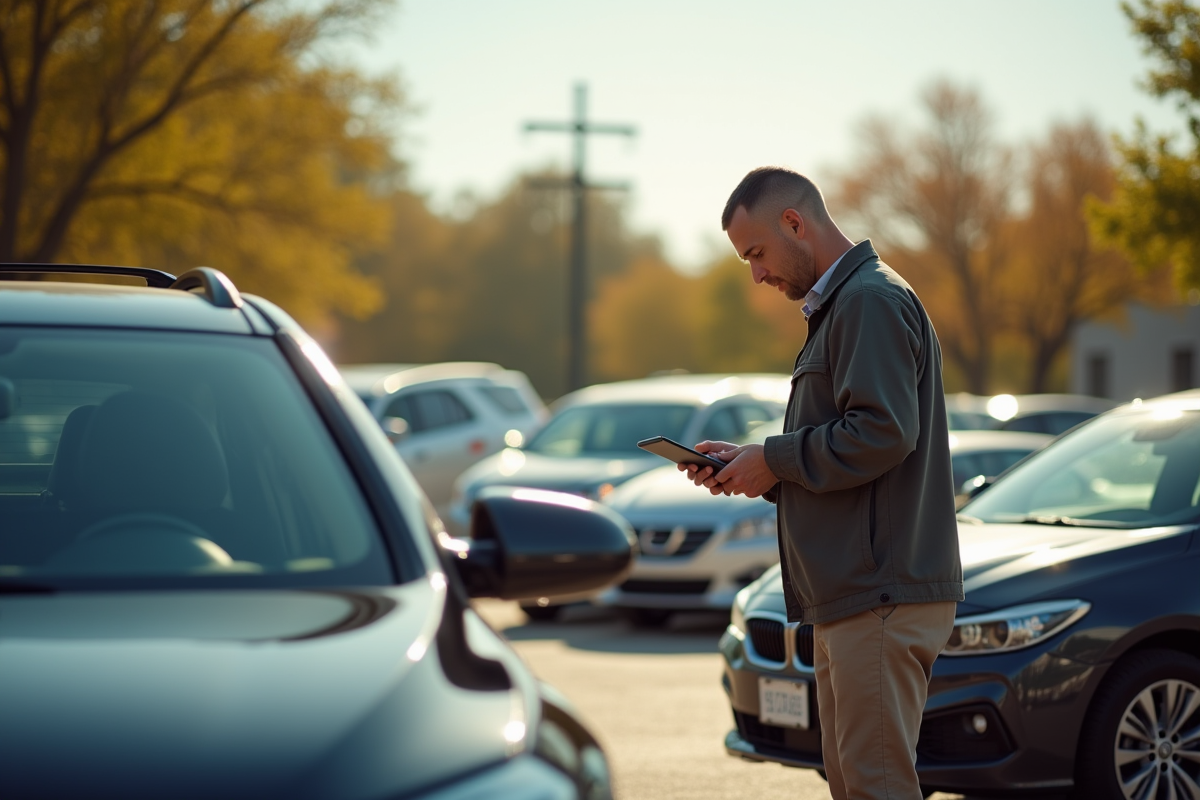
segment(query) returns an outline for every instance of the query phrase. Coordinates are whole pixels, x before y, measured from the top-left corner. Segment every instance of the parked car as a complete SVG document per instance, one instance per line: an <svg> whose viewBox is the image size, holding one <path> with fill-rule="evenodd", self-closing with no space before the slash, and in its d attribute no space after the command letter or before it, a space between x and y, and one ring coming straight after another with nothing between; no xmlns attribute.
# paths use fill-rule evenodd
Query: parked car
<svg viewBox="0 0 1200 800"><path fill-rule="evenodd" d="M986 430L994 428L997 421L987 410L987 403L989 398L964 392L946 394L945 399L947 411L949 430Z"/></svg>
<svg viewBox="0 0 1200 800"><path fill-rule="evenodd" d="M1027 456L1050 443L1055 438L1047 434L998 431L969 430L965 431L950 431L950 446L953 482L956 489L956 504L960 507L983 488L992 484L998 476Z"/></svg>
<svg viewBox="0 0 1200 800"><path fill-rule="evenodd" d="M473 466L456 481L449 519L453 530L461 530L469 518L477 493L489 486L522 486L565 491L601 501L620 484L663 463L661 458L637 448L636 442L659 434L679 442L738 439L746 434L751 428L782 413L790 384L786 375L670 375L592 386L564 396L555 404L553 418L524 447L508 449ZM522 605L528 615L540 619L553 619L567 598L542 597L539 603ZM588 593L576 593L572 600L586 599Z"/></svg>
<svg viewBox="0 0 1200 800"><path fill-rule="evenodd" d="M744 436L751 427L779 415L787 398L788 378L782 375L669 375L593 386L566 395L554 404L552 419L522 447L512 447L473 466L456 481L449 519L460 526L468 521L473 500L480 488L496 485L523 486L561 490L601 500L620 483L662 464L663 460L636 447L638 441L658 434L682 442L716 439L729 440Z"/></svg>
<svg viewBox="0 0 1200 800"><path fill-rule="evenodd" d="M519 445L547 420L550 414L524 373L491 363L469 362L449 362L419 365L387 364L344 365L339 368L349 385L371 410L441 516L446 516L453 481L472 464L510 445Z"/></svg>
<svg viewBox="0 0 1200 800"><path fill-rule="evenodd" d="M935 663L918 746L918 771L923 787L966 794L1074 791L1079 800L1168 797L1200 800L1200 503L1200 390L1122 407L1070 432L1009 471L961 511L959 527L966 591L948 647ZM752 760L821 769L819 718L813 688L812 627L787 621L778 567L738 594L720 648L726 661L723 680L736 723L724 742L729 754ZM760 701L763 692L778 690L790 700L781 713L771 713Z"/></svg>
<svg viewBox="0 0 1200 800"><path fill-rule="evenodd" d="M673 466L664 466L635 477L612 492L605 502L630 522L638 536L639 546L632 572L624 583L607 589L594 599L595 604L621 608L636 625L662 624L673 611L730 608L736 593L779 561L775 506L761 498L715 495L689 481ZM1053 440L1047 435L986 431L956 431L951 434L952 469L958 486L979 475L991 480L1017 461ZM782 432L782 417L756 427L743 441L760 443Z"/></svg>
<svg viewBox="0 0 1200 800"><path fill-rule="evenodd" d="M1112 400L1082 395L1062 394L1027 394L1023 395L996 395L987 401L988 412L995 418L994 428L999 430L1048 434L1056 436L1100 414L1117 407L1118 403Z"/></svg>
<svg viewBox="0 0 1200 800"><path fill-rule="evenodd" d="M416 798L436 800L501 797L610 798L606 756L563 697L539 682L505 641L470 608L470 597L520 598L581 586L601 587L624 574L631 558L632 531L615 513L580 497L500 488L477 497L470 541L451 539L374 418L313 341L285 313L264 299L243 295L219 272L200 268L180 277L140 268L0 265L0 274L64 272L141 277L147 287L0 280L0 796L6 798Z"/></svg>

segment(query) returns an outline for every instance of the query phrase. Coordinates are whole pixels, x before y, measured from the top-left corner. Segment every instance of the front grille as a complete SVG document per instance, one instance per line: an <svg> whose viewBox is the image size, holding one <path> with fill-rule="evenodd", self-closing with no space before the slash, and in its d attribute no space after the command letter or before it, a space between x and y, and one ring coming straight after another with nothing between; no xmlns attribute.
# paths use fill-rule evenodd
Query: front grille
<svg viewBox="0 0 1200 800"><path fill-rule="evenodd" d="M812 667L814 663L814 640L813 629L811 625L801 625L795 629L795 649L797 657L800 663L808 667Z"/></svg>
<svg viewBox="0 0 1200 800"><path fill-rule="evenodd" d="M642 558L675 558L691 555L703 546L711 537L713 533L713 529L705 529L687 530L684 539L675 550L669 553L654 552L654 547L662 547L672 535L672 530L642 529L636 531L643 549Z"/></svg>
<svg viewBox="0 0 1200 800"><path fill-rule="evenodd" d="M707 591L710 581L706 580L655 580L633 579L621 584L620 588L623 592L632 593L680 595L703 594Z"/></svg>
<svg viewBox="0 0 1200 800"><path fill-rule="evenodd" d="M1014 748L1001 720L992 706L980 705L962 708L925 717L922 721L917 749L918 756L931 761L946 762L973 762L998 760L1010 754ZM984 734L978 733L973 725L976 715L982 715L987 724Z"/></svg>
<svg viewBox="0 0 1200 800"><path fill-rule="evenodd" d="M754 649L762 658L777 662L784 662L786 658L784 635L785 625L779 621L757 618L752 618L747 621L748 632Z"/></svg>

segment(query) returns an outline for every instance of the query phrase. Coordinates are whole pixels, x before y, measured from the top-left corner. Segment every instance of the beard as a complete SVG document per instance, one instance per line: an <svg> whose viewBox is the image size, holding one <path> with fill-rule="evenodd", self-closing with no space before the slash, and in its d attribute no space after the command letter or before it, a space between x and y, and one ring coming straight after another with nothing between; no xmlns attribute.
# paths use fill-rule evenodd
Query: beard
<svg viewBox="0 0 1200 800"><path fill-rule="evenodd" d="M803 248L791 240L784 239L788 254L787 275L768 281L772 286L782 287L785 295L790 301L804 301L808 293L816 283L816 277L815 261L810 251Z"/></svg>

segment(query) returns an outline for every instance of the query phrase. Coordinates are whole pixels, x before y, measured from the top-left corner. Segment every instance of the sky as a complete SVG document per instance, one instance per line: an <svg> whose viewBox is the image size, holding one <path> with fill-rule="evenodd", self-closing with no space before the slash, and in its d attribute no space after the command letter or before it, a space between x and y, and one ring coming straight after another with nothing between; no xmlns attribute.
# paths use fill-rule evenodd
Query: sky
<svg viewBox="0 0 1200 800"><path fill-rule="evenodd" d="M660 235L668 258L683 270L694 269L730 251L718 220L727 196L746 171L765 164L784 165L821 179L854 163L856 126L867 116L879 116L907 130L921 125L920 92L937 78L978 90L994 115L997 139L1015 146L1043 136L1052 124L1091 116L1106 130L1128 134L1139 115L1156 131L1181 128L1171 104L1151 98L1137 87L1150 66L1117 3L1106 0L655 0L403 0L376 28L371 40L350 45L349 57L371 74L398 73L416 112L400 123L400 155L410 162L413 188L427 194L435 209L448 212L464 189L486 198L500 194L522 170L571 164L570 136L522 131L527 120L565 121L573 112L573 86L582 81L588 85L588 120L636 126L636 137L591 136L587 147L587 176L592 181L628 181L630 221L636 230Z"/></svg>

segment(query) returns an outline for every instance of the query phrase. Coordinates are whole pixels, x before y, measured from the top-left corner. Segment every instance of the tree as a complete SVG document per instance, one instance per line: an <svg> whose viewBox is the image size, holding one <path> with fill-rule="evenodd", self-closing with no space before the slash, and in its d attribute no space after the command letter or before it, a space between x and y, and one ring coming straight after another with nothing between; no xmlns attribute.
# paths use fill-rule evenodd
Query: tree
<svg viewBox="0 0 1200 800"><path fill-rule="evenodd" d="M600 380L613 380L643 377L657 371L676 370L696 371L701 368L701 338L711 320L711 307L701 302L698 281L678 272L660 258L648 256L636 260L622 273L611 276L600 284L597 298L591 309L589 329L594 333L595 370Z"/></svg>
<svg viewBox="0 0 1200 800"><path fill-rule="evenodd" d="M310 324L320 324L332 308L359 315L371 312L381 300L374 285L351 267L353 258L384 239L388 222L386 206L374 185L396 167L382 126L403 103L391 82L369 80L320 59L322 43L371 19L387 0L355 0L289 3L281 0L0 0L0 261L108 260L178 269L201 262L224 268L244 288L265 292Z"/></svg>
<svg viewBox="0 0 1200 800"><path fill-rule="evenodd" d="M1191 142L1177 148L1175 136L1151 135L1139 118L1132 138L1116 140L1122 164L1110 203L1094 202L1089 210L1093 233L1100 243L1118 247L1137 265L1147 271L1165 263L1172 265L1179 288L1200 288L1200 11L1184 0L1143 0L1138 8L1126 2L1121 4L1146 52L1158 65L1149 75L1145 88L1156 97L1174 99L1187 124Z"/></svg>
<svg viewBox="0 0 1200 800"><path fill-rule="evenodd" d="M567 212L562 193L533 188L529 179L555 178L552 173L518 177L499 197L489 201L468 198L463 211L451 218L437 217L423 209L423 200L410 196L398 197L393 206L395 234L391 243L377 256L361 262L364 270L385 289L388 299L385 311L364 323L342 318L334 353L340 361L428 362L446 360L489 360L524 371L543 395L552 398L566 391L566 330ZM630 232L621 203L614 196L595 192L589 196L589 272L592 302L605 279L623 273L639 258L660 258L657 240ZM591 358L596 359L596 330L589 328ZM601 376L593 365L593 381ZM589 312L590 326L598 324Z"/></svg>
<svg viewBox="0 0 1200 800"><path fill-rule="evenodd" d="M924 92L921 99L930 124L922 131L904 135L894 123L876 117L867 121L860 131L861 154L854 168L838 177L833 194L837 206L848 210L852 219L876 236L880 246L920 294L937 328L948 363L960 372L967 391L986 394L991 374L994 342L1003 322L996 301L998 283L1010 257L1010 239L1005 235L1011 216L1011 154L993 140L991 117L977 93L939 81Z"/></svg>
<svg viewBox="0 0 1200 800"><path fill-rule="evenodd" d="M1083 320L1110 315L1132 299L1152 299L1162 284L1140 279L1128 261L1115 251L1095 248L1089 238L1084 206L1088 199L1107 200L1112 194L1115 177L1113 155L1104 136L1092 121L1055 125L1045 140L1030 147L1023 190L1028 197L1028 208L1014 226L1015 255L1004 277L1003 294L1010 324L1029 352L1028 392L1050 391L1052 367L1064 356L1076 326Z"/></svg>
<svg viewBox="0 0 1200 800"><path fill-rule="evenodd" d="M1046 392L1051 368L1065 348L1078 321L1108 311L1132 294L1135 281L1120 257L1113 253L1097 253L1091 247L1082 208L1087 196L1109 197L1113 180L1111 156L1104 140L1094 125L1086 122L1074 127L1056 125L1045 142L1031 146L1025 181L1029 199L1029 209L1016 226L1017 253L1006 286L1005 298L1013 327L1024 336L1030 351L1030 392Z"/></svg>

